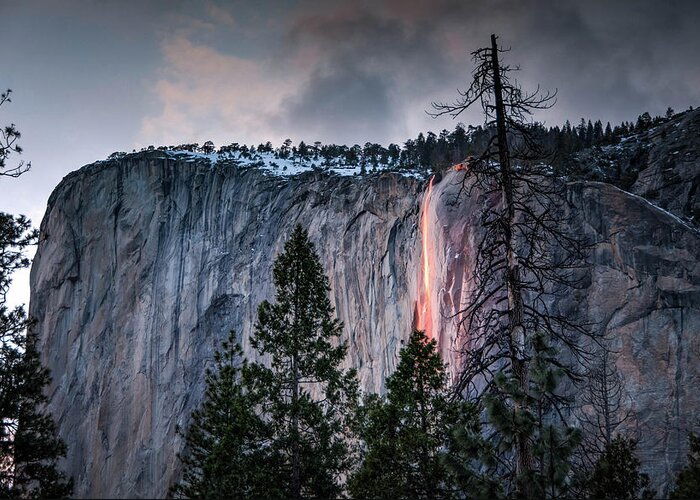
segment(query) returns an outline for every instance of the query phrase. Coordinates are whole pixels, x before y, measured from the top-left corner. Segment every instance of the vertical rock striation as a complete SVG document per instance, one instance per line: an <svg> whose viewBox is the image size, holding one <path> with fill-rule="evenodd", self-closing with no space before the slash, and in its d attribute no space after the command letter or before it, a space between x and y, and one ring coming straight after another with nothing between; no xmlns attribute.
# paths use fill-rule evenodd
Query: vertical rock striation
<svg viewBox="0 0 700 500"><path fill-rule="evenodd" d="M230 329L236 330L246 351L260 301L273 298L271 265L297 221L308 229L330 277L332 296L350 346L349 365L358 367L362 387L381 391L385 376L393 370L401 340L409 333L413 319L415 276L405 270L415 268L417 229L415 224L421 185L417 180L389 174L360 179L310 173L284 180L253 169L219 168L172 160L157 152L121 161L90 166L66 178L53 193L42 227L41 244L33 265L31 311L37 317L44 360L52 371L51 409L69 449L66 466L76 481L76 495L96 497L163 497L176 472L175 454L183 444L175 432L176 424L184 425L203 395L203 374L214 350Z"/></svg>

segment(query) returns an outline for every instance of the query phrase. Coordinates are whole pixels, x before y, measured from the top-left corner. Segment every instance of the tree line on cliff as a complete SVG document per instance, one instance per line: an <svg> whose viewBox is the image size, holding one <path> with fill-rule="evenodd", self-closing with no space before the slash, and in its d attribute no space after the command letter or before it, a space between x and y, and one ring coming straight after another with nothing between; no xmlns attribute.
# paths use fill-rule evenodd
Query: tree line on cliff
<svg viewBox="0 0 700 500"><path fill-rule="evenodd" d="M360 166L363 174L374 170L419 171L428 174L445 171L466 158L479 156L487 146L495 131L490 125L465 125L459 122L453 131L443 129L437 134L431 131L419 134L401 144L392 143L387 146L370 142L352 145L324 144L319 141L308 143L302 140L295 146L289 138L276 148L270 141L254 145L234 143L218 147L211 141L164 146L146 146L139 151L185 151L196 153L232 156L251 161L262 160L262 154L269 154L275 159L287 159L321 168L341 165ZM643 132L679 116L669 107L665 115L653 117L647 112L642 113L635 121L625 121L613 127L608 121L605 128L600 120L593 121L581 118L578 124L572 125L568 120L561 126L547 127L537 121L524 125L547 153L542 156L560 173L574 178L584 175L574 155L584 149L615 145L631 135ZM627 180L610 174L603 180L624 186ZM118 158L128 153L114 152L109 158Z"/></svg>

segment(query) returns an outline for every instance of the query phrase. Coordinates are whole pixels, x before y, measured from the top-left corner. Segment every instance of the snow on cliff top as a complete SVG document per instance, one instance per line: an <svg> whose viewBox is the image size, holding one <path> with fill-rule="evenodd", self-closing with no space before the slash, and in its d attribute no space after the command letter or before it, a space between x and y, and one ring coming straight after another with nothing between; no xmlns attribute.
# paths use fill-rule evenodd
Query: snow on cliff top
<svg viewBox="0 0 700 500"><path fill-rule="evenodd" d="M208 162L213 166L218 164L261 169L272 176L289 177L312 171L321 171L343 176L355 176L386 171L390 171L404 176L424 179L427 174L418 169L406 169L393 162L384 163L378 162L374 164L360 160L354 163L349 163L341 156L328 159L311 156L290 155L286 157L282 157L274 151L254 152L243 151L239 150L207 153L174 149L150 149L141 151L159 151L174 160L189 162ZM115 159L138 153L114 153L107 159Z"/></svg>

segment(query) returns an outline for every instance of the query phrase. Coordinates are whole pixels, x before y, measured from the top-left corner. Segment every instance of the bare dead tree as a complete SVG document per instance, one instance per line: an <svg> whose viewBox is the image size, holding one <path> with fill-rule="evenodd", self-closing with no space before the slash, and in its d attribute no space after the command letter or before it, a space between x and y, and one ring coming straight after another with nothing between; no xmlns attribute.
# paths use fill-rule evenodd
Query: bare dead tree
<svg viewBox="0 0 700 500"><path fill-rule="evenodd" d="M616 352L610 347L610 340L601 335L601 340L595 348L595 355L587 367L584 376L585 382L580 388L580 395L577 402L575 414L583 431L583 439L572 460L572 467L579 478L589 477L599 460L614 447L615 440L621 437L630 438L622 432L622 427L632 416L629 397L625 389L624 381L615 365ZM591 494L589 481L576 483L572 497L577 498L588 498ZM636 443L637 439L633 438L624 442Z"/></svg>
<svg viewBox="0 0 700 500"><path fill-rule="evenodd" d="M584 452L592 461L601 455L614 438L621 425L629 419L631 414L622 378L614 363L614 353L607 344L600 345L598 357L590 365L586 373L586 382L582 392L580 418L585 431Z"/></svg>
<svg viewBox="0 0 700 500"><path fill-rule="evenodd" d="M7 158L13 153L21 154L22 148L17 143L21 136L14 123L12 123L0 129L0 176L13 177L18 177L22 174L30 169L31 164L20 161L13 167L7 167L6 162ZM0 106L11 101L10 97L12 90L8 88L4 93L0 93Z"/></svg>
<svg viewBox="0 0 700 500"><path fill-rule="evenodd" d="M587 358L587 352L577 340L583 335L590 336L589 327L557 309L555 299L580 287L579 273L587 254L587 247L566 221L565 181L555 175L548 160L549 154L539 144L531 122L534 110L547 109L555 103L556 92L524 92L510 74L516 69L499 62L499 55L506 51L498 47L496 35L491 35L491 47L479 49L472 53L475 66L472 83L466 91L460 91L456 103L433 103L433 116L448 115L456 117L472 106L480 106L485 116L485 128L494 132L483 154L470 160L459 193L483 192L488 203L481 216L482 235L479 241L472 279L474 291L460 313L462 342L461 353L463 364L456 387L457 394L477 400L484 394L497 394L500 390L495 382L496 374L509 373L522 395L530 392L529 365L533 355L528 350L534 335L538 334L572 354L575 359ZM516 435L513 452L515 477L524 477L535 468L531 439L526 431ZM560 363L560 367L571 380L578 380L579 375L572 364ZM509 403L515 413L522 410L523 401L512 397Z"/></svg>

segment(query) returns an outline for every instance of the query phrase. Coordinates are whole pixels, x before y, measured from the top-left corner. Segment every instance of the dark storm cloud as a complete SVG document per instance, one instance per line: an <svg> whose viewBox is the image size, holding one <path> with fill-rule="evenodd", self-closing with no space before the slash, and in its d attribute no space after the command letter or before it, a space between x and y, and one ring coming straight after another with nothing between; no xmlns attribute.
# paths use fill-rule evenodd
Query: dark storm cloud
<svg viewBox="0 0 700 500"><path fill-rule="evenodd" d="M303 128L321 132L326 136L338 130L352 142L376 141L407 134L405 115L408 107L420 100L421 109L410 109L423 119L423 110L430 100L425 97L442 75L450 74L452 66L449 51L441 49L434 29L426 30L412 19L397 17L383 7L378 10L360 5L352 9L340 6L328 12L299 17L292 25L287 36L288 45L297 56L291 60L298 68L309 67L308 78L298 93L286 100L284 111L287 123L297 123Z"/></svg>
<svg viewBox="0 0 700 500"><path fill-rule="evenodd" d="M426 129L438 130L456 125L448 117L433 121L425 112L433 101L450 101L469 83L471 66L470 52L489 43L489 35L496 32L511 50L505 62L523 67L517 78L528 88L559 89L558 106L535 117L553 124L583 117L613 121L632 120L642 112L663 113L669 104L679 110L700 101L695 50L700 44L697 27L699 3L650 0L618 1L470 0L318 2L272 2L263 10L223 2L203 4L202 8L167 14L180 23L163 30L163 65L153 87L156 101L162 103L161 112L144 118L143 141L199 140L278 141L285 137L343 143L402 141ZM459 116L465 124L482 121L477 109Z"/></svg>
<svg viewBox="0 0 700 500"><path fill-rule="evenodd" d="M432 101L450 101L468 84L471 67L469 52L488 43L491 32L499 34L504 45L513 47L505 61L523 67L518 77L526 88L558 89L558 105L539 117L551 124L591 117L615 122L634 119L642 112L663 113L668 105L680 110L700 103L700 75L697 52L700 45L700 3L696 0L547 0L360 0L356 1L266 0L262 3L219 1L151 1L124 8L124 2L68 0L59 7L53 2L35 0L10 9L0 21L0 37L23 50L2 54L17 81L5 82L19 90L33 88L37 128L71 130L45 119L46 110L77 127L92 122L86 134L96 133L90 144L100 144L99 151L187 141L244 142L279 141L286 137L347 143L402 141L421 131L455 127L450 119L431 120L425 113ZM481 119L477 110L459 117L466 123L478 123ZM90 119L105 114L114 120ZM80 101L82 105L69 107L66 103Z"/></svg>
<svg viewBox="0 0 700 500"><path fill-rule="evenodd" d="M337 136L346 137L349 142L363 142L362 138L385 137L390 133L389 121L393 115L391 102L387 93L387 86L378 75L360 73L355 69L322 75L313 75L311 84L305 88L301 95L295 97L285 104L286 108L287 125L301 127L309 139L320 139L328 141ZM381 120L373 120L372 117L382 117Z"/></svg>
<svg viewBox="0 0 700 500"><path fill-rule="evenodd" d="M308 78L297 94L291 96L284 102L284 112L288 123L328 137L328 133L337 133L353 142L382 139L396 132L396 123L401 120L400 108L405 104L404 98L434 81L433 75L445 72L444 59L439 51L431 57L432 45L424 43L424 36L411 30L404 22L361 8L357 10L343 10L300 18L291 28L287 36L288 45L296 56L292 58L292 71L308 71Z"/></svg>
<svg viewBox="0 0 700 500"><path fill-rule="evenodd" d="M669 105L684 107L697 103L700 97L697 86L696 48L700 43L697 31L691 27L698 22L698 5L694 2L662 2L646 1L624 2L595 2L564 4L558 9L540 9L534 12L529 23L523 25L521 39L513 42L520 45L518 56L528 74L527 80L531 83L536 80L559 88L560 94L559 104L552 115L561 119L575 116L600 117L615 120L630 119L645 110L661 113Z"/></svg>
<svg viewBox="0 0 700 500"><path fill-rule="evenodd" d="M290 58L306 68L308 78L298 93L286 99L283 124L296 123L311 130L348 132L359 141L355 131L363 130L378 137L410 132L396 127L408 109L413 116L421 115L420 127L439 128L446 124L431 122L421 114L433 100L454 98L454 88L466 84L471 64L467 53L488 43L490 32L499 33L502 43L512 47L506 61L523 68L519 76L524 85L559 89L559 103L554 109L540 116L553 124L583 116L614 121L632 119L645 110L661 114L669 104L682 109L700 101L699 75L697 66L699 3L692 1L659 2L650 0L568 2L505 0L488 1L445 1L425 2L386 1L352 5L336 4L298 16L291 24L287 35L287 49L298 56ZM364 104L353 98L367 95ZM467 118L479 119L475 113Z"/></svg>

